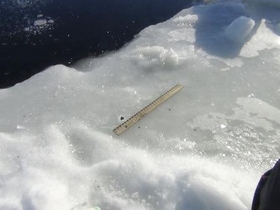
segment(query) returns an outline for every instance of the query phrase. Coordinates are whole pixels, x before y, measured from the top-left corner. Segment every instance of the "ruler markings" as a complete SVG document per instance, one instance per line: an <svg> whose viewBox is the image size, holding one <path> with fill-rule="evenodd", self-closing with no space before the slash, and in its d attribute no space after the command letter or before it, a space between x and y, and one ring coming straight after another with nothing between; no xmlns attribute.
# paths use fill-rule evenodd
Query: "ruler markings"
<svg viewBox="0 0 280 210"><path fill-rule="evenodd" d="M183 86L179 84L178 84L156 99L148 105L135 114L123 123L115 128L113 131L115 134L119 135L121 134L139 121L155 109L164 102L174 95L183 88Z"/></svg>

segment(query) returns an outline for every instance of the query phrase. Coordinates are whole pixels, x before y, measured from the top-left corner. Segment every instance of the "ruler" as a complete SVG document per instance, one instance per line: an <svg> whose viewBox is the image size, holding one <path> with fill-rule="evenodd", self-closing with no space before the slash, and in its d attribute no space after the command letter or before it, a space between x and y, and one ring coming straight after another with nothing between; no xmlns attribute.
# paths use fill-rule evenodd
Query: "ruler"
<svg viewBox="0 0 280 210"><path fill-rule="evenodd" d="M155 100L145 107L138 112L123 123L115 128L113 131L115 134L120 135L143 118L155 109L160 105L166 101L174 95L184 87L182 85L178 84L163 94Z"/></svg>

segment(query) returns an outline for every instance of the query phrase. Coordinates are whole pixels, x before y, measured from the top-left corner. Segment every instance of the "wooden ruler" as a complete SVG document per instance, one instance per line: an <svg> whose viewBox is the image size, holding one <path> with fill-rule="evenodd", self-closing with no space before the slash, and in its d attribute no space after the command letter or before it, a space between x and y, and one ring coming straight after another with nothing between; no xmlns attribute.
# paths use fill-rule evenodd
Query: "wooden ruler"
<svg viewBox="0 0 280 210"><path fill-rule="evenodd" d="M135 124L151 112L164 102L166 101L174 95L183 88L183 86L179 84L178 84L159 97L141 110L127 120L123 123L115 128L113 131L115 134L120 135L125 131Z"/></svg>

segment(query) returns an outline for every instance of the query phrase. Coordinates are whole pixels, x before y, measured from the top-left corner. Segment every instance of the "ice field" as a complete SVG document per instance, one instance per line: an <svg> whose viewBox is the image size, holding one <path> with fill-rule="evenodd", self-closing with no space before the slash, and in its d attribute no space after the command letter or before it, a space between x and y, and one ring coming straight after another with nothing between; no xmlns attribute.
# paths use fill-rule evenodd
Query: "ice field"
<svg viewBox="0 0 280 210"><path fill-rule="evenodd" d="M86 58L70 68L62 65L53 66L14 87L0 90L0 210L84 210L97 207L103 210L249 210L257 183L261 175L273 165L279 157L280 115L280 1L231 1L210 2L204 5L198 5L182 11L168 21L146 28L131 42L121 49L98 58ZM176 84L184 85L183 89L170 99L120 136L115 135L112 130Z"/></svg>

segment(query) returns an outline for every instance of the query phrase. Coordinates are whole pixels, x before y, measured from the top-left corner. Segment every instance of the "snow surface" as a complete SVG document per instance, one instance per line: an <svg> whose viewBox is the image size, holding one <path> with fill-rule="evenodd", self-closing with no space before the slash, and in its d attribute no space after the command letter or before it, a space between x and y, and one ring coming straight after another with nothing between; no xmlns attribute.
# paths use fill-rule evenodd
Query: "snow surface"
<svg viewBox="0 0 280 210"><path fill-rule="evenodd" d="M279 157L280 113L280 63L279 10L268 5L254 5L249 1L218 1L220 2L197 6L184 10L166 22L146 28L129 44L117 52L98 58L87 58L71 68L61 65L53 66L28 80L11 88L0 90L0 142L0 210L81 210L85 209L118 210L243 210L250 209L254 191L260 175L272 166ZM121 118L127 119L177 83L186 86L180 92L121 136L117 136L111 131L122 122ZM239 36L245 38L237 42ZM239 33L229 33L235 30Z"/></svg>

